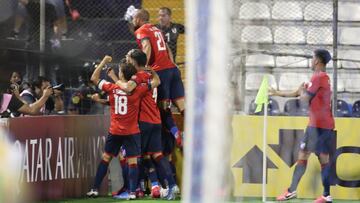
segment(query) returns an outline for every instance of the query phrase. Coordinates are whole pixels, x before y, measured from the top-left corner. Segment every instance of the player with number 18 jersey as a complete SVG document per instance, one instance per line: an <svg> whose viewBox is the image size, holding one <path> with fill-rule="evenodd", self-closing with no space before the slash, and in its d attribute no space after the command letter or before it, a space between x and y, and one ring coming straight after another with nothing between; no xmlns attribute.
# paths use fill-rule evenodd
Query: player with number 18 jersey
<svg viewBox="0 0 360 203"><path fill-rule="evenodd" d="M104 80L101 80L98 85L100 89L108 93L109 97L109 101L111 110L111 121L110 126L109 133L113 135L120 135L120 136L136 134L140 132L138 124L138 119L140 103L141 99L145 94L148 89L147 84L138 84L137 88L131 93L133 94L128 94L122 91L120 87L112 83L108 82Z"/></svg>

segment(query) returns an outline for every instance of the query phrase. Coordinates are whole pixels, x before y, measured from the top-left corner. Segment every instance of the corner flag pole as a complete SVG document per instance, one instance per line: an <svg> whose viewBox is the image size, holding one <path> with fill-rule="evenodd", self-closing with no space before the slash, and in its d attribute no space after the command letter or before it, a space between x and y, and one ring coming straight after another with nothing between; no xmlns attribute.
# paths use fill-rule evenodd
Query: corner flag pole
<svg viewBox="0 0 360 203"><path fill-rule="evenodd" d="M266 185L267 179L266 175L267 163L266 161L267 157L266 149L267 145L267 110L268 102L265 102L264 105L264 116L263 121L264 119L263 134L263 160L262 177L263 175L262 182L262 201L265 202L266 202ZM266 92L266 98L267 96L267 90Z"/></svg>
<svg viewBox="0 0 360 203"><path fill-rule="evenodd" d="M262 183L262 201L266 203L266 171L267 167L266 163L267 155L266 151L267 143L267 117L268 97L268 79L266 75L263 78L263 79L256 97L255 102L257 105L257 109L256 107L255 113L260 112L262 108L262 105L264 105L264 110L263 108L264 114L264 118L263 116L264 121L263 132L263 154Z"/></svg>

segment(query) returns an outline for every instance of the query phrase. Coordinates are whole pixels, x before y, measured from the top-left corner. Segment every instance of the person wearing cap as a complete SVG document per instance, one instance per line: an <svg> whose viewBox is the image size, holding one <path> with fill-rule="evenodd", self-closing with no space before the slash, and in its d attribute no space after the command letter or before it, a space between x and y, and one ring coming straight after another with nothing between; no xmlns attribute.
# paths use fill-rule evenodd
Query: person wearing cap
<svg viewBox="0 0 360 203"><path fill-rule="evenodd" d="M297 163L293 175L291 185L286 189L284 193L277 197L277 201L284 201L296 198L297 195L296 190L301 178L305 172L307 164L307 161L311 153L315 153L321 165L321 174L324 191L322 195L314 201L316 203L331 202L332 198L330 195L330 173L329 154L331 150L331 144L335 137L334 128L335 127L334 120L331 109L331 96L330 79L326 72L326 65L331 59L330 53L324 49L316 49L313 54L313 57L311 63L311 68L314 72L311 78L310 82L301 84L298 89L291 92L285 92L272 89L269 90L269 95L287 97L300 97L301 102L305 102L309 104L309 122L305 131L305 135L300 144Z"/></svg>

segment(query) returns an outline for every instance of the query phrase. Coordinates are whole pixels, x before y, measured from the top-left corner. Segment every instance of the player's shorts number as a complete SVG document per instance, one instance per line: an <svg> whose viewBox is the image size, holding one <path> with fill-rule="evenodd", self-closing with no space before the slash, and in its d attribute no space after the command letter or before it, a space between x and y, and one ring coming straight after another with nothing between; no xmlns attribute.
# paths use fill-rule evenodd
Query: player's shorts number
<svg viewBox="0 0 360 203"><path fill-rule="evenodd" d="M128 101L126 96L124 96L114 95L115 101L115 114L125 115L127 112L127 105Z"/></svg>
<svg viewBox="0 0 360 203"><path fill-rule="evenodd" d="M162 32L157 31L155 32L154 33L155 37L157 38L157 42L158 50L161 51L166 50L166 47L165 42L161 33Z"/></svg>

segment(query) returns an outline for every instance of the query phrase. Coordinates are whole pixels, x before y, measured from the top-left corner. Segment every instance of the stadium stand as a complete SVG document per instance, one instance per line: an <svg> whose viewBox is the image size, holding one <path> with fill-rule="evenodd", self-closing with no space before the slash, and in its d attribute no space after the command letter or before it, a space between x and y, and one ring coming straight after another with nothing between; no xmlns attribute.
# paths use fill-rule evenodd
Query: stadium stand
<svg viewBox="0 0 360 203"><path fill-rule="evenodd" d="M304 32L300 27L296 26L280 26L276 28L274 34L274 42L276 43L280 43L288 44L286 43L297 44L304 44L305 42L305 37ZM289 35L293 36L294 37L289 37Z"/></svg>
<svg viewBox="0 0 360 203"><path fill-rule="evenodd" d="M307 5L304 10L304 19L307 21L331 21L333 16L333 13L332 2L328 1L330 2L312 2L308 4ZM321 10L321 12L318 11Z"/></svg>
<svg viewBox="0 0 360 203"><path fill-rule="evenodd" d="M355 101L352 107L352 116L355 117L360 117L360 100L356 101Z"/></svg>
<svg viewBox="0 0 360 203"><path fill-rule="evenodd" d="M331 45L333 41L332 33L332 29L329 27L317 27L315 28L310 28L308 32L307 33L307 40L306 40L308 44L325 45Z"/></svg>
<svg viewBox="0 0 360 203"><path fill-rule="evenodd" d="M269 8L266 4L257 2L247 2L249 3L244 3L240 8L239 15L239 19L270 19L270 12Z"/></svg>
<svg viewBox="0 0 360 203"><path fill-rule="evenodd" d="M275 100L271 98L269 98L269 102L267 110L269 116L277 116L281 115L281 113L278 102ZM255 112L257 105L255 104L255 100L252 100L249 107L249 114L252 115L264 115L264 107L261 108L263 109L259 112L255 113Z"/></svg>
<svg viewBox="0 0 360 203"><path fill-rule="evenodd" d="M283 73L280 75L279 84L279 90L286 91L294 90L298 88L303 82L308 82L310 79L307 74L303 73L287 72L289 73Z"/></svg>
<svg viewBox="0 0 360 203"><path fill-rule="evenodd" d="M284 115L291 116L307 116L308 114L308 105L304 104L299 100L301 99L290 99L286 101L284 107Z"/></svg>
<svg viewBox="0 0 360 203"><path fill-rule="evenodd" d="M242 30L241 39L242 41L246 43L246 42L263 43L272 43L272 36L271 31L268 27L264 26L247 26ZM257 34L254 34L255 33Z"/></svg>
<svg viewBox="0 0 360 203"><path fill-rule="evenodd" d="M251 66L258 66L262 67L265 66L274 67L274 57L270 55L259 54L255 54L247 57L246 62L246 66L250 67Z"/></svg>
<svg viewBox="0 0 360 203"><path fill-rule="evenodd" d="M257 91L262 83L263 77L265 74L268 78L268 80L269 86L275 89L277 89L277 84L274 76L270 74L258 73L248 73L246 77L245 89L251 91Z"/></svg>
<svg viewBox="0 0 360 203"><path fill-rule="evenodd" d="M272 10L272 18L278 20L303 20L303 15L301 5L297 2L288 1L290 2L283 1L285 2L275 2L273 7Z"/></svg>
<svg viewBox="0 0 360 203"><path fill-rule="evenodd" d="M351 116L351 111L349 105L346 101L339 99L338 98L337 103L336 109L335 116L340 117L351 117L352 115Z"/></svg>
<svg viewBox="0 0 360 203"><path fill-rule="evenodd" d="M360 21L360 7L359 3L349 2L339 2L339 20L342 21Z"/></svg>

